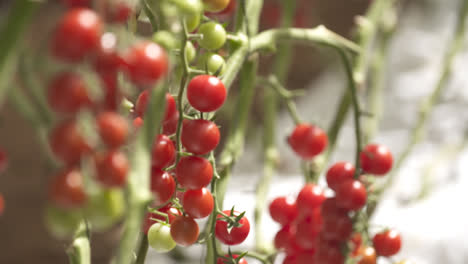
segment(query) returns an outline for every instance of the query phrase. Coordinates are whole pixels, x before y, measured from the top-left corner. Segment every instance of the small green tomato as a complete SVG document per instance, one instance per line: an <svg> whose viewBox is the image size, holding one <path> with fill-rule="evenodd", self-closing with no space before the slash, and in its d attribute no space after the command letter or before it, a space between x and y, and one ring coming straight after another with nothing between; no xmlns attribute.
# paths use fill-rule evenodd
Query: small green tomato
<svg viewBox="0 0 468 264"><path fill-rule="evenodd" d="M48 231L55 237L61 239L69 238L73 236L79 225L82 219L82 215L79 211L73 210L67 210L51 206L47 206L45 211L44 220L45 225Z"/></svg>
<svg viewBox="0 0 468 264"><path fill-rule="evenodd" d="M152 225L148 231L148 241L149 245L159 253L163 253L171 251L176 245L176 243L171 236L170 231L170 227L167 225L159 223L156 223Z"/></svg>
<svg viewBox="0 0 468 264"><path fill-rule="evenodd" d="M186 58L188 62L192 62L195 59L196 55L196 50L192 42L187 42L187 45L185 53Z"/></svg>
<svg viewBox="0 0 468 264"><path fill-rule="evenodd" d="M187 14L185 15L186 23L187 28L188 32L192 32L196 30L198 27L200 23L201 19L201 13L197 12L199 13L193 13Z"/></svg>
<svg viewBox="0 0 468 264"><path fill-rule="evenodd" d="M165 48L167 50L171 50L177 48L177 45L178 47L179 43L174 34L168 31L161 30L161 31L156 32L153 36L153 42L154 42Z"/></svg>
<svg viewBox="0 0 468 264"><path fill-rule="evenodd" d="M224 28L221 24L214 22L203 23L199 28L198 33L202 35L202 37L199 41L199 44L204 48L210 50L216 50L220 48L225 44L226 40L226 32Z"/></svg>
<svg viewBox="0 0 468 264"><path fill-rule="evenodd" d="M99 231L103 231L107 230L116 224L122 217L125 211L125 201L123 191L119 189L107 189L100 191L96 194L91 196L88 204L85 211L87 218L94 230Z"/></svg>
<svg viewBox="0 0 468 264"><path fill-rule="evenodd" d="M225 59L224 61L223 57L217 54L210 52L206 52L199 60L199 62L198 67L202 70L207 70L210 75L212 75L218 72L220 76L221 75L224 74L226 66Z"/></svg>

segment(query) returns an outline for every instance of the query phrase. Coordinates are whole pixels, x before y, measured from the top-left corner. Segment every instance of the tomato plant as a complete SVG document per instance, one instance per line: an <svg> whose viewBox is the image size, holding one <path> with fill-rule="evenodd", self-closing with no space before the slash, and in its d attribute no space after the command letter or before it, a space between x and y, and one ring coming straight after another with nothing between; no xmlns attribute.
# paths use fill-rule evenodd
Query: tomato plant
<svg viewBox="0 0 468 264"><path fill-rule="evenodd" d="M242 243L247 237L250 231L250 224L247 218L243 217L237 221L232 227L228 227L231 225L225 220L222 215L218 215L215 227L215 234L217 239L224 244L229 245L236 245ZM236 211L232 216L230 211L227 210L222 212L227 215L236 217L240 214Z"/></svg>
<svg viewBox="0 0 468 264"><path fill-rule="evenodd" d="M185 246L189 246L193 244L197 241L199 233L199 229L198 225L193 218L184 216L178 216L172 223L170 232L171 236L178 245Z"/></svg>

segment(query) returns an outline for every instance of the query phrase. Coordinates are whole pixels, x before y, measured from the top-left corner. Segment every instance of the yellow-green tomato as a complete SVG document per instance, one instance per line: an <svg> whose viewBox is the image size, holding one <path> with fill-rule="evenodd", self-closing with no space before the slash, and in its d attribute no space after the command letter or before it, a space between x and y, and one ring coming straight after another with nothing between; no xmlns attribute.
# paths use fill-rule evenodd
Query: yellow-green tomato
<svg viewBox="0 0 468 264"><path fill-rule="evenodd" d="M166 31L162 30L157 32L153 35L153 42L157 43L158 44L167 50L171 50L177 48L179 44L179 42L174 35L174 34L168 31Z"/></svg>
<svg viewBox="0 0 468 264"><path fill-rule="evenodd" d="M86 216L91 225L94 230L99 231L103 231L107 230L116 224L122 217L125 211L125 201L123 191L119 189L105 189L91 196L87 207L86 208Z"/></svg>
<svg viewBox="0 0 468 264"><path fill-rule="evenodd" d="M51 206L47 206L45 211L44 220L45 225L48 231L55 237L61 239L69 238L73 236L79 225L81 220L83 219L82 215L79 211L73 210L67 210Z"/></svg>
<svg viewBox="0 0 468 264"><path fill-rule="evenodd" d="M202 12L203 6L202 2L199 0L172 0L173 3L177 5L182 12L187 14L200 13Z"/></svg>
<svg viewBox="0 0 468 264"><path fill-rule="evenodd" d="M210 75L212 75L216 73L218 73L218 75L223 75L225 71L226 65L225 61L222 56L219 55L215 53L210 52L204 53L199 60L199 64L198 65L201 70L207 70Z"/></svg>
<svg viewBox="0 0 468 264"><path fill-rule="evenodd" d="M201 39L199 40L199 44L204 48L210 50L216 50L220 48L225 44L226 40L226 32L224 28L221 24L214 22L203 23L199 28L198 33L202 35Z"/></svg>
<svg viewBox="0 0 468 264"><path fill-rule="evenodd" d="M196 50L192 42L187 42L187 46L185 51L185 55L188 62L192 62L195 58L196 56Z"/></svg>
<svg viewBox="0 0 468 264"><path fill-rule="evenodd" d="M168 225L160 223L156 223L152 225L148 231L148 242L150 246L158 252L160 253L164 253L169 251L173 249L176 245L176 243L171 236L170 232L170 228Z"/></svg>
<svg viewBox="0 0 468 264"><path fill-rule="evenodd" d="M204 7L205 11L212 12L219 12L224 10L229 4L231 0L203 0Z"/></svg>
<svg viewBox="0 0 468 264"><path fill-rule="evenodd" d="M196 30L198 27L200 23L201 17L201 13L199 12L195 12L197 13L190 13L185 15L186 23L187 28L188 32L192 32Z"/></svg>

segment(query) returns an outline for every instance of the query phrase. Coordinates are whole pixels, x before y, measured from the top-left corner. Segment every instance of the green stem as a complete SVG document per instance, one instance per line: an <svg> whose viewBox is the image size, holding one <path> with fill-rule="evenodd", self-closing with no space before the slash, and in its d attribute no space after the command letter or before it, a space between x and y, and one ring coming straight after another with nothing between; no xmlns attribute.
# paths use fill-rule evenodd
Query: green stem
<svg viewBox="0 0 468 264"><path fill-rule="evenodd" d="M146 0L141 0L141 5L145 14L148 18L152 27L154 33L158 31L160 27L159 26L158 21L151 8Z"/></svg>
<svg viewBox="0 0 468 264"><path fill-rule="evenodd" d="M137 258L136 259L135 264L144 264L145 262L146 257L148 249L148 239L146 235L142 234L141 233L142 238L141 236L140 244L138 248Z"/></svg>
<svg viewBox="0 0 468 264"><path fill-rule="evenodd" d="M85 222L82 222L76 232L74 239L72 243L68 249L67 252L69 259L70 264L91 264L91 252L89 239L87 230Z"/></svg>

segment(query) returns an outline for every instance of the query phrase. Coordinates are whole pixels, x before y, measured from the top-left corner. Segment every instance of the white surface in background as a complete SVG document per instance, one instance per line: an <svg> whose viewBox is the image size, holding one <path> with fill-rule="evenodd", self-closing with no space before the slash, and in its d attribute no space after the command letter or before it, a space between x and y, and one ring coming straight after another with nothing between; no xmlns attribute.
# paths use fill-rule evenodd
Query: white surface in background
<svg viewBox="0 0 468 264"><path fill-rule="evenodd" d="M466 175L468 160L468 151L463 151L433 171L436 187L429 198L409 205L403 205L401 201L415 196L419 192L422 170L432 163L438 154L447 146L460 144L468 125L468 53L465 45L464 52L457 57L452 76L441 103L436 107L430 119L425 141L416 147L399 173L395 186L386 194L383 202L372 221L378 231L379 226L394 227L401 231L404 241L402 252L392 260L408 258L419 264L468 264L468 211L464 206L464 201L468 201L468 181ZM439 75L443 55L452 34L460 1L456 0L414 0L404 12L404 16L392 42L386 84L385 104L384 115L380 133L375 140L388 146L397 155L404 147L408 138L408 132L417 117L417 111L422 98L428 95L434 87ZM334 113L333 110L344 87L337 76L342 76L339 66L322 75L312 86L317 86L298 101L299 112L307 120L317 122L326 128ZM254 194L256 182L261 174L261 159L257 148L250 146L236 167L226 199L225 208L236 205L237 210L246 210L248 218L253 220ZM299 162L285 143L284 137L292 130L292 123L287 114L282 114L278 126L278 139L281 157L280 171L274 182L269 195L270 199L280 195L296 194L303 183L298 168ZM350 118L342 131L338 144L337 152L333 160L353 160L354 142L352 123ZM279 227L266 215L264 219L264 236L271 240ZM171 263L162 260L153 251L149 263ZM193 247L188 250L195 257L200 256L201 247ZM244 246L247 248L253 244L253 235L250 235ZM203 263L198 260L191 263Z"/></svg>

